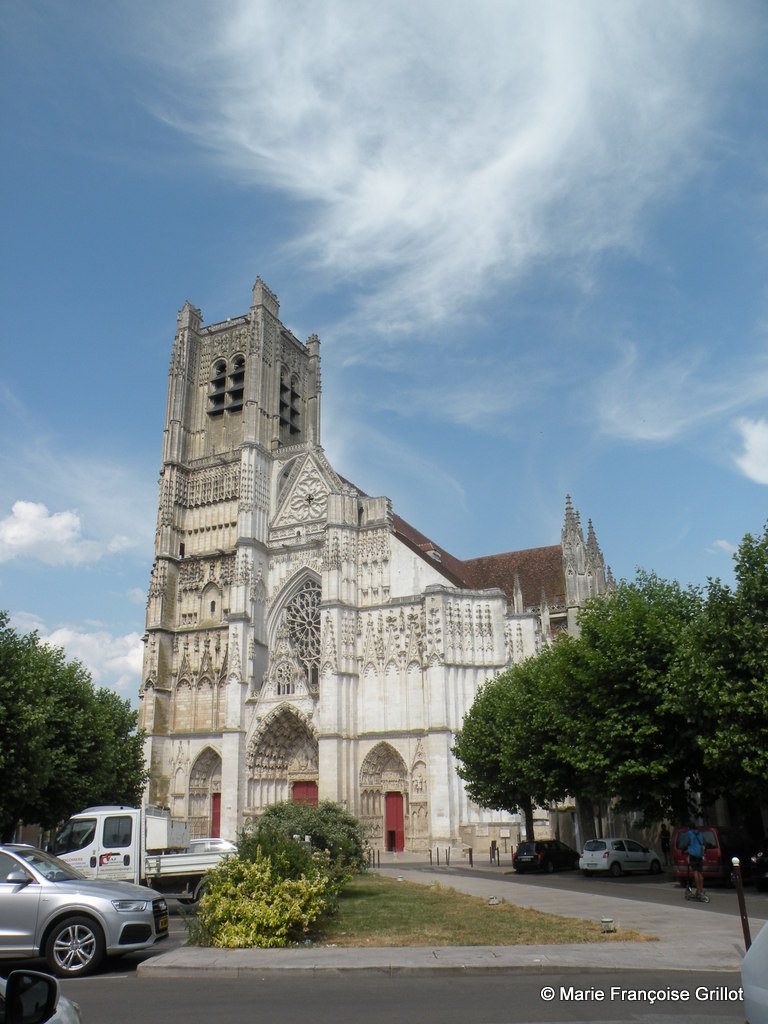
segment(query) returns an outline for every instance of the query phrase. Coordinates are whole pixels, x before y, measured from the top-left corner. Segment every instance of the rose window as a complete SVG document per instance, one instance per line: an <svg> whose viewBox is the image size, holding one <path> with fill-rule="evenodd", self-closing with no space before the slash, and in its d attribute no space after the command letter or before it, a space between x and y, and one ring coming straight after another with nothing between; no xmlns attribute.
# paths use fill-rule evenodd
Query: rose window
<svg viewBox="0 0 768 1024"><path fill-rule="evenodd" d="M285 617L293 650L305 669L311 689L316 690L318 685L320 654L320 603L321 593L320 586L314 582L309 582L303 588L287 605Z"/></svg>

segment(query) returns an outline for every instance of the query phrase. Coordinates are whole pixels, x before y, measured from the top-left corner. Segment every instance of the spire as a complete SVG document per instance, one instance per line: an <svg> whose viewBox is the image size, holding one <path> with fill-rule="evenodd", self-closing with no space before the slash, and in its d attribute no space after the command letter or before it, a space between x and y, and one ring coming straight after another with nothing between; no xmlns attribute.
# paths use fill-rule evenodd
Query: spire
<svg viewBox="0 0 768 1024"><path fill-rule="evenodd" d="M520 584L519 573L515 570L513 587L514 611L517 614L521 614L524 610L522 590Z"/></svg>

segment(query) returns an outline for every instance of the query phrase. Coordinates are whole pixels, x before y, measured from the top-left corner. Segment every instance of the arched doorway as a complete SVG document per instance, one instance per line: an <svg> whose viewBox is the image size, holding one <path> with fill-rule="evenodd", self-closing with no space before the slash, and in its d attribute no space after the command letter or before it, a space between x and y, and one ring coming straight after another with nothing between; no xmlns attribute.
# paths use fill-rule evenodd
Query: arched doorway
<svg viewBox="0 0 768 1024"><path fill-rule="evenodd" d="M248 786L247 801L249 814L259 814L272 803L294 799L294 788L298 787L297 797L307 799L313 791L316 799L318 776L318 745L314 729L297 710L287 705L280 705L263 723L249 744L246 759L248 771Z"/></svg>
<svg viewBox="0 0 768 1024"><path fill-rule="evenodd" d="M195 760L190 773L189 796L189 811L190 831L191 837L218 837L220 833L221 803L221 758L212 748L206 747Z"/></svg>
<svg viewBox="0 0 768 1024"><path fill-rule="evenodd" d="M361 817L368 825L372 844L386 850L396 851L405 849L406 834L405 823L408 816L408 770L400 754L389 743L383 742L376 745L364 759L360 772Z"/></svg>

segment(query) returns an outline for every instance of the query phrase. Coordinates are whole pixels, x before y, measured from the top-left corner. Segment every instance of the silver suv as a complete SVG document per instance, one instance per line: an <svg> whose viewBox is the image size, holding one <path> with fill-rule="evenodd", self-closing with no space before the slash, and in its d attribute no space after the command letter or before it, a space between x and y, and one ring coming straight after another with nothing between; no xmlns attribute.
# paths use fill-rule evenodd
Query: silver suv
<svg viewBox="0 0 768 1024"><path fill-rule="evenodd" d="M51 971L60 977L78 977L93 972L108 954L112 956L145 949L168 936L168 909L164 898L154 890L127 882L90 880L62 860L29 846L13 845L0 846L0 958L44 957Z"/></svg>

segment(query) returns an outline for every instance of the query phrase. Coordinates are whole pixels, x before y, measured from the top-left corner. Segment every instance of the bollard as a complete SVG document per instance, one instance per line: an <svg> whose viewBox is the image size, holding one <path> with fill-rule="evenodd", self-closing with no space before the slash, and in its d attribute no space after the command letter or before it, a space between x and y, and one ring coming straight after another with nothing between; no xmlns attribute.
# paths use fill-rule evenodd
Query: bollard
<svg viewBox="0 0 768 1024"><path fill-rule="evenodd" d="M440 860L439 847L436 847L436 866L440 866Z"/></svg>
<svg viewBox="0 0 768 1024"><path fill-rule="evenodd" d="M745 949L749 950L751 943L751 938L746 906L744 898L742 879L740 869L740 861L738 857L733 857L732 862L742 927L745 944Z"/></svg>
<svg viewBox="0 0 768 1024"><path fill-rule="evenodd" d="M472 848L469 848L468 855L469 853L469 865L471 869L473 866L473 852Z"/></svg>
<svg viewBox="0 0 768 1024"><path fill-rule="evenodd" d="M450 848L446 848L446 867L450 867Z"/></svg>
<svg viewBox="0 0 768 1024"><path fill-rule="evenodd" d="M377 865L379 869L381 866L380 853L381 853L380 849L377 849Z"/></svg>
<svg viewBox="0 0 768 1024"><path fill-rule="evenodd" d="M430 847L429 854L429 862L431 868L433 861L433 855L432 850Z"/></svg>

